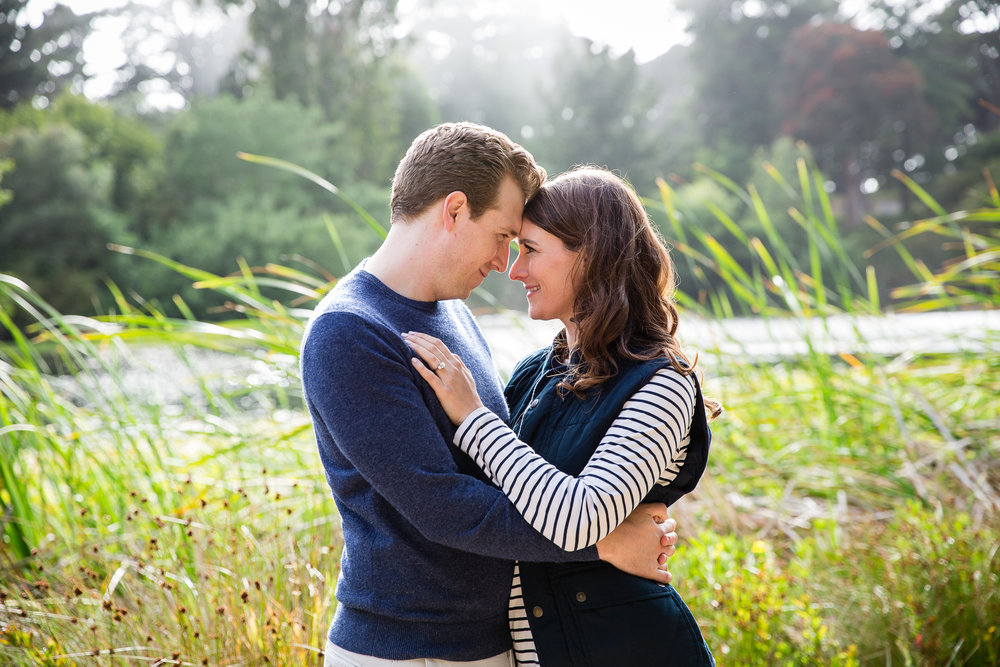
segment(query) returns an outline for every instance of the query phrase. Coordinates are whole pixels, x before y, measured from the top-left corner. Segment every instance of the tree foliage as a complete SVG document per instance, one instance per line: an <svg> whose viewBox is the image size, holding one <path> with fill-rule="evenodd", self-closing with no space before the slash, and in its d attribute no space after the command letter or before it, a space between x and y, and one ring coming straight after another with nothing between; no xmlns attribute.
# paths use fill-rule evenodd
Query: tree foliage
<svg viewBox="0 0 1000 667"><path fill-rule="evenodd" d="M849 202L849 223L855 227L860 221L860 181L869 175L883 153L924 144L933 122L932 112L925 102L923 77L914 65L893 52L885 35L876 31L862 31L845 24L828 23L801 27L792 35L782 62L780 106L783 132L805 140L817 149L817 161L827 172L836 174Z"/></svg>
<svg viewBox="0 0 1000 667"><path fill-rule="evenodd" d="M639 67L631 50L616 57L607 46L600 46L587 39L578 39L556 60L552 86L543 97L545 112L541 133L539 152L553 171L561 171L580 163L594 163L615 169L645 187L651 187L656 176L654 167L660 152L657 139L647 118L661 96L661 90Z"/></svg>
<svg viewBox="0 0 1000 667"><path fill-rule="evenodd" d="M124 24L119 36L123 58L112 73L105 73L114 79L109 96L140 110L169 106L176 107L199 98L217 95L237 53L246 46L246 12L237 6L222 7L199 0L168 0L154 3L130 3L119 9L107 11ZM151 105L150 97L158 101Z"/></svg>
<svg viewBox="0 0 1000 667"><path fill-rule="evenodd" d="M4 183L10 200L0 214L0 266L18 275L54 304L71 312L93 312L96 302L107 293L103 280L121 278L122 262L106 249L107 243L132 243L136 238L136 222L145 214L145 203L158 185L151 179L151 165L159 161L163 145L148 126L133 117L119 114L106 105L93 103L79 96L64 94L43 109L26 102L9 111L0 112L0 159L10 169Z"/></svg>
<svg viewBox="0 0 1000 667"><path fill-rule="evenodd" d="M13 168L13 161L9 158L0 160L0 209L12 199L12 193L10 190L2 188L2 183L4 174Z"/></svg>
<svg viewBox="0 0 1000 667"><path fill-rule="evenodd" d="M326 121L319 107L305 107L296 99L276 100L261 90L241 100L229 96L195 101L187 112L176 115L166 132L164 153L158 179L159 186L147 204L149 214L141 219L138 231L144 248L222 275L237 271L240 258L252 264L277 260L282 255L304 255L330 268L339 264L322 216L346 217L345 208L323 191L292 174L255 165L237 158L239 151L290 160L340 185L349 179L358 158L341 125ZM199 312L204 312L211 294L190 290L184 278L160 267L135 264L142 260L129 260L143 274L131 283L138 293L166 298L178 292ZM379 204L387 205L386 189L356 185L364 206L377 213ZM358 236L346 234L360 251Z"/></svg>
<svg viewBox="0 0 1000 667"><path fill-rule="evenodd" d="M11 109L21 102L42 96L48 99L72 82L80 80L83 76L82 43L88 32L92 15L77 16L69 7L59 4L44 14L42 22L38 25L28 23L26 8L30 0L0 0L0 109Z"/></svg>
<svg viewBox="0 0 1000 667"><path fill-rule="evenodd" d="M485 19L465 11L432 17L416 24L412 41L407 44L406 57L422 72L442 118L448 121L466 120L481 123L500 130L534 150L547 118L543 97L554 84L554 61L576 54L572 44L577 40L561 23L524 22L514 17L494 16Z"/></svg>
<svg viewBox="0 0 1000 667"><path fill-rule="evenodd" d="M340 123L359 152L354 174L361 179L388 179L401 152L413 137L399 137L405 110L395 103L396 84L409 76L408 68L395 57L399 39L396 34L398 0L350 0L307 2L288 2L284 0L254 0L248 24L252 44L235 63L230 78L230 89L239 95L250 87L262 86L278 100L294 99L306 107L316 106L322 110L327 120ZM219 0L223 5L236 4L235 0ZM412 99L413 88L404 88L405 93Z"/></svg>
<svg viewBox="0 0 1000 667"><path fill-rule="evenodd" d="M53 305L74 312L89 311L101 295L103 278L115 275L117 267L105 247L110 242L130 244L132 238L127 229L127 220L112 207L113 170L108 162L99 158L93 146L80 131L62 124L53 124L40 128L19 128L0 137L0 153L14 164L3 183L13 194L0 215L0 266L25 281L50 300Z"/></svg>
<svg viewBox="0 0 1000 667"><path fill-rule="evenodd" d="M913 61L926 77L928 99L942 117L942 127L947 131L970 122L986 131L1000 127L1000 114L991 112L988 105L1000 109L1000 6L993 0L950 0L928 17L926 4L915 0L898 0L889 8L882 0L874 5L885 14L885 29L897 51Z"/></svg>
<svg viewBox="0 0 1000 667"><path fill-rule="evenodd" d="M975 75L971 76L967 36L956 31L952 22L946 15L948 9L934 16L925 16L927 3L916 0L897 0L890 5L886 0L877 0L867 8L865 23L883 32L896 53L914 64L920 71L926 83L925 94L929 104L934 108L943 130L952 131L969 120L975 104Z"/></svg>
<svg viewBox="0 0 1000 667"><path fill-rule="evenodd" d="M305 106L295 99L276 100L263 90L241 100L227 96L196 101L185 113L174 116L166 132L165 142L169 149L164 153L163 193L173 200L177 214L168 217L176 221L185 220L190 206L201 200L220 200L242 193L261 194L272 189L281 205L304 206L314 201L301 186L303 182L293 176L260 168L237 159L237 152L260 154L294 161L304 167L318 171L333 181L342 182L352 170L355 157L349 148L340 144L344 132L341 126L326 122L318 108ZM164 220L166 227L173 223Z"/></svg>
<svg viewBox="0 0 1000 667"><path fill-rule="evenodd" d="M853 18L853 25L860 28L882 30L895 53L913 63L924 77L924 100L934 111L936 122L932 132L925 137L926 141L912 144L905 150L893 151L892 159L883 161L879 170L886 174L894 167L925 183L937 174L954 172L956 159L965 153L979 133L1000 127L1000 114L990 113L990 105L1000 107L1000 14L995 2L959 0L931 4L917 0L874 0ZM975 173L973 180L981 180L981 173ZM900 192L907 195L907 190L900 184Z"/></svg>
<svg viewBox="0 0 1000 667"><path fill-rule="evenodd" d="M80 96L65 94L54 99L48 107L41 109L25 103L6 113L0 113L0 135L28 128L38 131L54 125L71 127L83 136L90 158L106 166L111 177L109 205L117 213L128 216L138 214L153 185L147 178L150 164L156 162L162 153L162 143L147 124L135 117L118 113L106 104L93 103Z"/></svg>
<svg viewBox="0 0 1000 667"><path fill-rule="evenodd" d="M910 197L892 217L910 215L921 203L887 174L896 167L953 206L988 198L981 170L996 169L996 127L1000 120L1000 16L991 0L873 0L847 18L837 0L677 0L690 19L691 45L678 46L649 64L573 35L564 24L500 17L484 4L422 6L413 25L401 23L397 0L181 0L129 4L94 15L76 16L60 3L42 17L28 20L27 0L0 0L0 169L4 177L0 194L0 269L16 268L65 311L86 312L104 277L121 278L139 293L166 303L181 284L146 263L103 251L104 243L131 239L139 246L222 274L236 270L239 257L253 264L297 253L339 270L368 252L376 238L329 195L293 176L240 161L237 151L281 157L323 175L383 220L391 172L413 137L440 120L471 120L495 126L526 146L553 174L581 161L604 164L626 175L644 196L653 193L658 175L677 183L680 204L705 214L710 233L729 244L761 231L761 222L724 183L753 181L772 212L773 224L793 246L802 238L796 222L782 213L788 203L762 161L787 171L798 156L811 155L839 184L832 203L839 216L844 193L860 199L859 180L874 179ZM106 105L68 94L87 82L80 48L90 30L105 27L105 13L123 25L123 59ZM343 249L328 240L327 214L337 227ZM209 306L203 297L184 294L194 306ZM733 247L735 262L747 260L745 248ZM809 140L809 151L784 133ZM855 200L848 208L856 219L861 205ZM74 235L86 229L93 244ZM861 244L863 228L850 233Z"/></svg>
<svg viewBox="0 0 1000 667"><path fill-rule="evenodd" d="M740 0L678 0L677 6L689 16L688 31L694 38L689 59L696 67L695 90L687 106L689 113L696 119L701 150L699 160L739 181L746 179L749 160L756 147L770 145L780 132L775 92L775 73L781 61L791 34L803 25L833 18L837 8L836 0L786 0L766 2L744 2Z"/></svg>

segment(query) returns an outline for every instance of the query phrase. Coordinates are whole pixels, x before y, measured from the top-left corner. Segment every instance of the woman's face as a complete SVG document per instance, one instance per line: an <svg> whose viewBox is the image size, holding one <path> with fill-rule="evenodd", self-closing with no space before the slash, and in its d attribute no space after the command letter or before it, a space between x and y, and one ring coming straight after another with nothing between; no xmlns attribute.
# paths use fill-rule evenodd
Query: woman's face
<svg viewBox="0 0 1000 667"><path fill-rule="evenodd" d="M576 281L573 269L578 253L567 248L559 238L544 230L525 218L518 238L519 253L509 272L510 279L523 282L527 295L529 315L532 319L545 320L560 319L568 330L574 329L571 322L576 293Z"/></svg>

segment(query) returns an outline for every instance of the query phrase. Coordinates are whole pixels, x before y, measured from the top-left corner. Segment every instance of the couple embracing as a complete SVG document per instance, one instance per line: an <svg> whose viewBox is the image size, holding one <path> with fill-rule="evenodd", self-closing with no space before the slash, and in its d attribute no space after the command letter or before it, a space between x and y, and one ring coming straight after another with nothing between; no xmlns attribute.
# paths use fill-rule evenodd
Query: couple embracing
<svg viewBox="0 0 1000 667"><path fill-rule="evenodd" d="M307 326L301 358L304 389L322 462L341 517L344 541L335 613L325 651L325 665L711 665L715 663L690 612L671 585L667 562L678 539L666 506L694 488L706 467L710 436L708 423L722 408L703 397L692 364L675 338L678 322L670 257L631 187L602 168L578 168L549 181L528 152L501 133L469 122L434 127L416 138L396 170L392 186L390 231L379 249L341 280L320 303ZM560 320L564 326L551 345L520 361L505 388L499 381L489 349L463 299L492 271L507 271L510 243L516 239L519 251L509 276L525 285L530 318Z"/></svg>

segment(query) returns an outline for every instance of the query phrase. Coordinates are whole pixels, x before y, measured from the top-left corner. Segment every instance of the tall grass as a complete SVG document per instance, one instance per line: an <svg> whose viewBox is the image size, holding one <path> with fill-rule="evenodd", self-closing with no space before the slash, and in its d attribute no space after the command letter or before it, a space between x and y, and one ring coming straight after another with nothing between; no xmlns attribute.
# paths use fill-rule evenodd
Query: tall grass
<svg viewBox="0 0 1000 667"><path fill-rule="evenodd" d="M759 218L764 237L749 238L719 210L716 214L733 238L713 239L662 183L660 201L646 204L672 228L678 258L700 275L724 278L724 290L691 289L680 297L685 315L719 319L749 313L778 325L814 317L827 325L807 335L805 353L767 362L731 354L712 366L705 387L728 408L715 430L710 473L694 495L677 505L684 543L672 565L678 587L692 607L721 665L996 664L1000 661L1000 558L1000 451L1000 357L996 337L985 338L985 352L883 354L864 346L830 352L828 329L852 318L877 317L881 311L997 306L1000 197L975 211L935 214L885 234L879 252L894 252L911 268L914 282L880 303L877 275L847 253L819 174L801 161L794 176L768 170L788 200L783 204L807 235L806 248L789 248L771 221L776 204L709 171ZM306 313L336 280L316 265L241 267L231 276L213 275L146 251L116 248L183 273L198 287L226 295L224 318L201 322L178 298L175 316L112 285L116 313L89 319L59 314L16 278L0 276L0 321L13 338L0 352L0 500L3 510L0 593L0 660L12 664L317 664L333 608L340 544L338 519L319 465L296 379L298 346ZM934 270L907 253L906 242L916 234L936 234L955 249L955 261ZM205 349L241 358L252 367L252 378L203 367ZM25 333L13 327L12 308L29 313L37 324ZM185 385L164 400L157 392L178 370ZM735 242L751 249L754 263L742 266L728 249ZM137 391L133 373L153 379L151 390Z"/></svg>
<svg viewBox="0 0 1000 667"><path fill-rule="evenodd" d="M764 374L753 355L726 355L718 366L715 390L724 393L734 384L741 394L753 386L753 393L729 401L731 416L718 427L735 427L728 440L742 443L739 460L727 461L726 470L737 487L755 487L756 476L779 482L784 507L794 512L799 494L831 500L849 488L851 507L877 512L900 500L915 499L927 503L969 497L973 513L1000 510L995 449L966 446L997 413L995 373L998 332L967 332L981 338L990 354L937 360L930 350L888 358L860 337L857 346L831 349L842 337L832 327L854 326L866 316L878 316L883 308L873 267L859 265L845 249L821 175L799 157L796 178L787 178L768 164L766 171L787 199L769 206L787 205L788 216L806 231L807 248L790 249L771 221L772 217L753 184L743 190L719 173L703 170L739 197L757 217L766 238L748 238L722 211L713 211L732 237L720 240L704 232L694 214L678 209L675 193L666 182L660 181L661 202L651 203L667 217L681 260L697 268L696 277L712 273L724 280L724 288L710 291L699 285L678 296L687 313L712 319L751 314L779 326L808 317L820 321L821 327L801 327L806 353L768 364ZM904 312L966 307L995 308L1000 302L1000 199L990 180L990 207L947 214L919 186L903 174L896 174L936 215L907 225L894 236L873 218L868 223L887 237L874 251L894 251L913 272L914 285L895 290L893 309ZM918 234L934 234L956 242L956 258L935 274L907 251L904 241ZM742 266L728 249L735 243L752 249L753 265ZM933 425L931 452L911 435ZM741 332L736 325L728 334L730 343L739 348ZM843 463L863 460L865 465L857 470ZM972 372L972 378L955 378L956 372ZM780 453L780 464L767 460ZM789 410L798 417L786 422Z"/></svg>
<svg viewBox="0 0 1000 667"><path fill-rule="evenodd" d="M37 328L23 334L0 312L15 342L3 351L0 445L3 449L4 542L0 591L0 653L13 664L67 664L114 655L130 661L169 664L304 664L317 661L332 611L340 543L337 514L314 456L308 419L301 411L295 362L304 312L260 293L275 280L293 294L315 299L322 282L284 267L265 267L254 275L247 266L239 276L212 276L143 252L230 298L233 320L208 323L189 318L169 318L152 304L131 305L115 290L121 312L99 320L65 316L54 311L27 286L8 276L0 280L0 300L36 315ZM137 368L148 377L171 375L171 367L145 367L142 351L167 348L163 363L185 366L191 384L168 404L158 403L125 378ZM200 370L196 347L242 356L259 365L257 386L246 376L228 381Z"/></svg>
<svg viewBox="0 0 1000 667"><path fill-rule="evenodd" d="M891 231L871 217L867 222L885 238L861 258L893 251L912 273L912 285L892 291L893 303L882 303L875 271L846 252L821 175L799 159L796 178L787 178L769 165L767 171L787 200L765 204L752 184L743 190L717 172L704 171L743 201L765 232L762 238L747 237L721 210L709 208L730 236L714 239L665 181L660 183L660 200L646 205L667 219L678 257L704 282L679 295L686 317L725 318L751 314L779 328L809 317L822 326L795 327L804 336L805 353L764 362L749 355L714 353L717 361L706 384L726 405L728 412L715 426L712 474L680 511L683 524L714 531L691 541L692 553L675 559L676 568L718 649L735 664L993 664L1000 660L996 618L1000 618L1000 438L1000 333L979 330L960 334L979 339L984 350L943 354L928 348L889 355L866 343L857 324L888 309L906 313L975 308L994 309L1000 302L1000 198L988 174L989 199L980 209L948 213L905 175L895 174L934 214ZM908 252L905 241L922 234L938 235L955 258L934 271ZM806 247L791 249L770 219L780 205L806 233ZM832 349L845 322L860 335L857 346ZM730 251L735 243L751 250L752 264L742 266ZM727 349L739 348L741 331L731 319ZM723 289L708 289L708 274L722 278Z"/></svg>

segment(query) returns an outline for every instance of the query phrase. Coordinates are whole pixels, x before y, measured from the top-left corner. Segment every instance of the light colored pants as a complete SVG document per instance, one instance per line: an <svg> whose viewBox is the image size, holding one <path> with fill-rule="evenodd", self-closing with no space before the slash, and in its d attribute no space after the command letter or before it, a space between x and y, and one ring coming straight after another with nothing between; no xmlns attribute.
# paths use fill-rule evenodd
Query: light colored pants
<svg viewBox="0 0 1000 667"><path fill-rule="evenodd" d="M513 652L508 652L489 658L473 661L455 661L432 659L388 660L349 652L327 641L325 649L324 667L387 667L399 665L417 667L513 667Z"/></svg>

